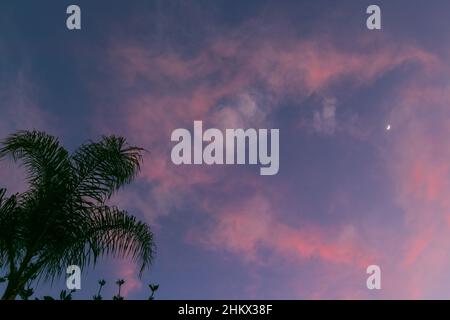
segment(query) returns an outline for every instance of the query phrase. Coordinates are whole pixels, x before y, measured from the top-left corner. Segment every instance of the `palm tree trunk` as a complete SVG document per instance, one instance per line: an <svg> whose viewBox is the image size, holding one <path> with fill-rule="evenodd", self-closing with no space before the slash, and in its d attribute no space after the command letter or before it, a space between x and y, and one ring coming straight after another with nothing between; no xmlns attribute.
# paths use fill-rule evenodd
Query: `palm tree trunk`
<svg viewBox="0 0 450 320"><path fill-rule="evenodd" d="M8 281L8 284L2 297L1 300L15 300L20 291L20 281L16 280L13 278Z"/></svg>
<svg viewBox="0 0 450 320"><path fill-rule="evenodd" d="M32 256L33 255L27 254L24 259L21 263L17 271L15 270L10 270L8 277L8 284L2 297L1 300L15 300L25 285L28 279L26 273L24 274L25 270L27 269Z"/></svg>

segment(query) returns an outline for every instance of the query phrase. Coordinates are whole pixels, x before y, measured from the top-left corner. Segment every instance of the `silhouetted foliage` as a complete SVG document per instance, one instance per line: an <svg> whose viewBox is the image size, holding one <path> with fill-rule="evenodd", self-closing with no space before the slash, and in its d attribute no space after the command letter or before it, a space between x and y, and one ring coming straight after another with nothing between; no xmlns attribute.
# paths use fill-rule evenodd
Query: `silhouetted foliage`
<svg viewBox="0 0 450 320"><path fill-rule="evenodd" d="M19 294L20 298L23 300L29 300L29 299L34 293L34 289L33 289L29 287L27 289L23 289Z"/></svg>
<svg viewBox="0 0 450 320"><path fill-rule="evenodd" d="M124 300L124 297L121 296L121 288L124 283L125 283L125 280L121 279L120 279L116 281L116 285L118 286L118 294L113 297L113 300Z"/></svg>
<svg viewBox="0 0 450 320"><path fill-rule="evenodd" d="M150 300L154 300L154 296L156 292L159 288L159 285L151 284L149 284L149 287L151 291L151 294L149 298L147 299Z"/></svg>
<svg viewBox="0 0 450 320"><path fill-rule="evenodd" d="M59 300L73 300L73 294L77 290L70 290L68 293L66 290L62 290L59 296ZM117 295L113 296L112 300L125 300L125 297L122 296L120 291L122 286L125 284L125 280L121 279L116 281L116 286L117 284L119 290ZM103 300L101 293L102 288L106 285L106 280L98 280L99 289L96 295L92 296L93 300ZM147 300L154 300L154 296L160 285L148 284L151 291L151 295ZM33 289L30 290L25 298L21 296L22 299L27 300L33 295ZM51 296L46 295L42 297L42 300L57 300ZM41 300L41 299L35 297L35 300Z"/></svg>
<svg viewBox="0 0 450 320"><path fill-rule="evenodd" d="M93 296L93 300L103 300L103 296L102 298L101 293L102 288L106 285L106 281L102 279L98 281L99 287L99 289L96 295Z"/></svg>
<svg viewBox="0 0 450 320"><path fill-rule="evenodd" d="M74 264L84 268L95 264L101 255L109 255L117 257L130 257L133 261L140 262L140 274L152 262L154 253L153 235L148 225L116 207L110 207L105 203L116 191L133 180L139 171L142 158L142 149L128 145L124 138L114 136L104 137L98 142L89 142L84 144L71 154L59 144L58 139L42 132L32 131L21 131L3 140L0 147L0 159L8 157L22 164L26 171L29 189L23 193L6 196L6 189L0 189L0 268L7 283L2 299L30 298L29 282L37 277L45 281L51 280L64 274L67 266ZM64 300L71 298L71 293L60 293Z"/></svg>

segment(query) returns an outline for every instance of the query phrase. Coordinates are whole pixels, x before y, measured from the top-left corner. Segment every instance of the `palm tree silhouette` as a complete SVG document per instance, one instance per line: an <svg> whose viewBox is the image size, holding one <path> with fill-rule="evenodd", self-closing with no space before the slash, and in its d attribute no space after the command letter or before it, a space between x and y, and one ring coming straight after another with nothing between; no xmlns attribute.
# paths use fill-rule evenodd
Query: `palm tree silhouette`
<svg viewBox="0 0 450 320"><path fill-rule="evenodd" d="M117 257L127 257L140 264L140 275L151 264L154 254L153 235L148 225L116 207L106 206L106 202L118 189L132 181L140 170L143 149L129 146L124 138L113 136L104 137L98 142L88 142L77 149L73 154L69 154L59 143L58 139L42 132L34 131L21 131L4 139L0 146L0 159L9 156L15 161L20 161L26 170L29 188L26 192L6 197L6 189L0 189L0 270L5 276L7 283L2 299L14 299L24 290L26 285L35 279L52 280L62 275L69 265L78 265L82 269L96 264L99 257L106 255Z"/></svg>

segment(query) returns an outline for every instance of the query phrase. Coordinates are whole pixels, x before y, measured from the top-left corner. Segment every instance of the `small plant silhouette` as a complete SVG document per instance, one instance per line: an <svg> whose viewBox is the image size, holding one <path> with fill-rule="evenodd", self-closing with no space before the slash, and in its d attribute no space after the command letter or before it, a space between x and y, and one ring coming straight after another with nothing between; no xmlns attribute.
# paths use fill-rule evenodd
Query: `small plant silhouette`
<svg viewBox="0 0 450 320"><path fill-rule="evenodd" d="M118 286L118 291L117 295L113 296L112 300L126 300L121 294L121 288L125 283L126 281L122 279L118 279L115 284ZM92 298L94 300L103 300L103 296L101 294L102 289L106 284L106 280L102 279L98 281L99 288L96 295L93 295ZM73 293L77 290L71 290L67 292L66 290L62 290L59 296L59 300L73 300ZM20 295L21 299L25 300L29 300L30 297L34 294L34 290L29 287L26 289L24 289ZM149 284L148 286L151 292L150 296L149 296L148 300L155 300L155 294L159 287L159 285L155 284ZM57 300L51 296L46 295L40 299L35 297L35 300Z"/></svg>
<svg viewBox="0 0 450 320"><path fill-rule="evenodd" d="M60 292L59 299L60 300L68 301L73 300L73 296L72 295L76 290L73 289L69 291L63 290ZM42 300L55 300L53 297L49 296L46 296L42 297ZM35 300L40 300L39 298L35 298Z"/></svg>
<svg viewBox="0 0 450 320"><path fill-rule="evenodd" d="M118 286L118 294L112 298L114 299L112 300L124 300L124 297L121 296L121 289L122 285L126 284L125 283L125 280L121 279L120 279L116 281L116 285Z"/></svg>
<svg viewBox="0 0 450 320"><path fill-rule="evenodd" d="M95 295L93 296L93 300L103 300L103 296L102 298L101 293L102 288L106 285L106 281L102 279L98 281L99 287L99 291L98 289L97 295Z"/></svg>
<svg viewBox="0 0 450 320"><path fill-rule="evenodd" d="M29 299L34 293L34 289L33 289L29 287L27 288L22 290L19 294L20 298L23 300L29 300Z"/></svg>
<svg viewBox="0 0 450 320"><path fill-rule="evenodd" d="M74 290L70 290L68 293L66 290L62 290L60 294L60 300L72 300L72 294L76 291Z"/></svg>
<svg viewBox="0 0 450 320"><path fill-rule="evenodd" d="M159 285L151 284L149 284L149 287L151 291L151 295L149 296L148 300L154 300L154 296L159 287Z"/></svg>

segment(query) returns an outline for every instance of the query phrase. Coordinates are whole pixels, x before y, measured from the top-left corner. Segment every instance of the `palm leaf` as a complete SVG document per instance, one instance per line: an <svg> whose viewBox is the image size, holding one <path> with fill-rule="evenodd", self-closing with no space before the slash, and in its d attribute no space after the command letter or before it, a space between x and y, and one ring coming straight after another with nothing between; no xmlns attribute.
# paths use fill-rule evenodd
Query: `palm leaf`
<svg viewBox="0 0 450 320"><path fill-rule="evenodd" d="M80 266L82 269L91 264L96 264L98 258L106 255L121 258L130 258L141 265L140 275L146 267L151 264L155 251L153 236L148 225L142 222L137 221L137 219L126 212L114 207L101 206L97 208L88 216L84 215L82 219L67 226L71 229L64 232L64 238L48 240L48 245L43 251L37 264L42 266L43 271L40 275L47 279L52 279L63 274L64 270L60 265L70 265L74 264Z"/></svg>
<svg viewBox="0 0 450 320"><path fill-rule="evenodd" d="M95 203L103 203L117 190L124 185L130 183L135 177L139 171L142 158L141 153L143 149L136 147L129 146L124 138L120 137L111 136L105 137L99 142L91 142L82 146L76 151L72 157L72 161L76 177L74 187L74 192L82 199L88 199L88 205Z"/></svg>
<svg viewBox="0 0 450 320"><path fill-rule="evenodd" d="M8 258L12 260L11 254L14 250L14 241L17 229L18 224L16 211L17 207L16 196L6 197L6 189L0 189L0 266L4 264Z"/></svg>
<svg viewBox="0 0 450 320"><path fill-rule="evenodd" d="M2 141L0 151L0 159L10 155L14 161L21 161L25 167L28 175L28 180L33 189L41 188L57 187L66 181L61 181L62 177L69 177L70 168L69 164L68 152L59 145L59 140L43 132L33 131L19 131L18 133L11 135Z"/></svg>

